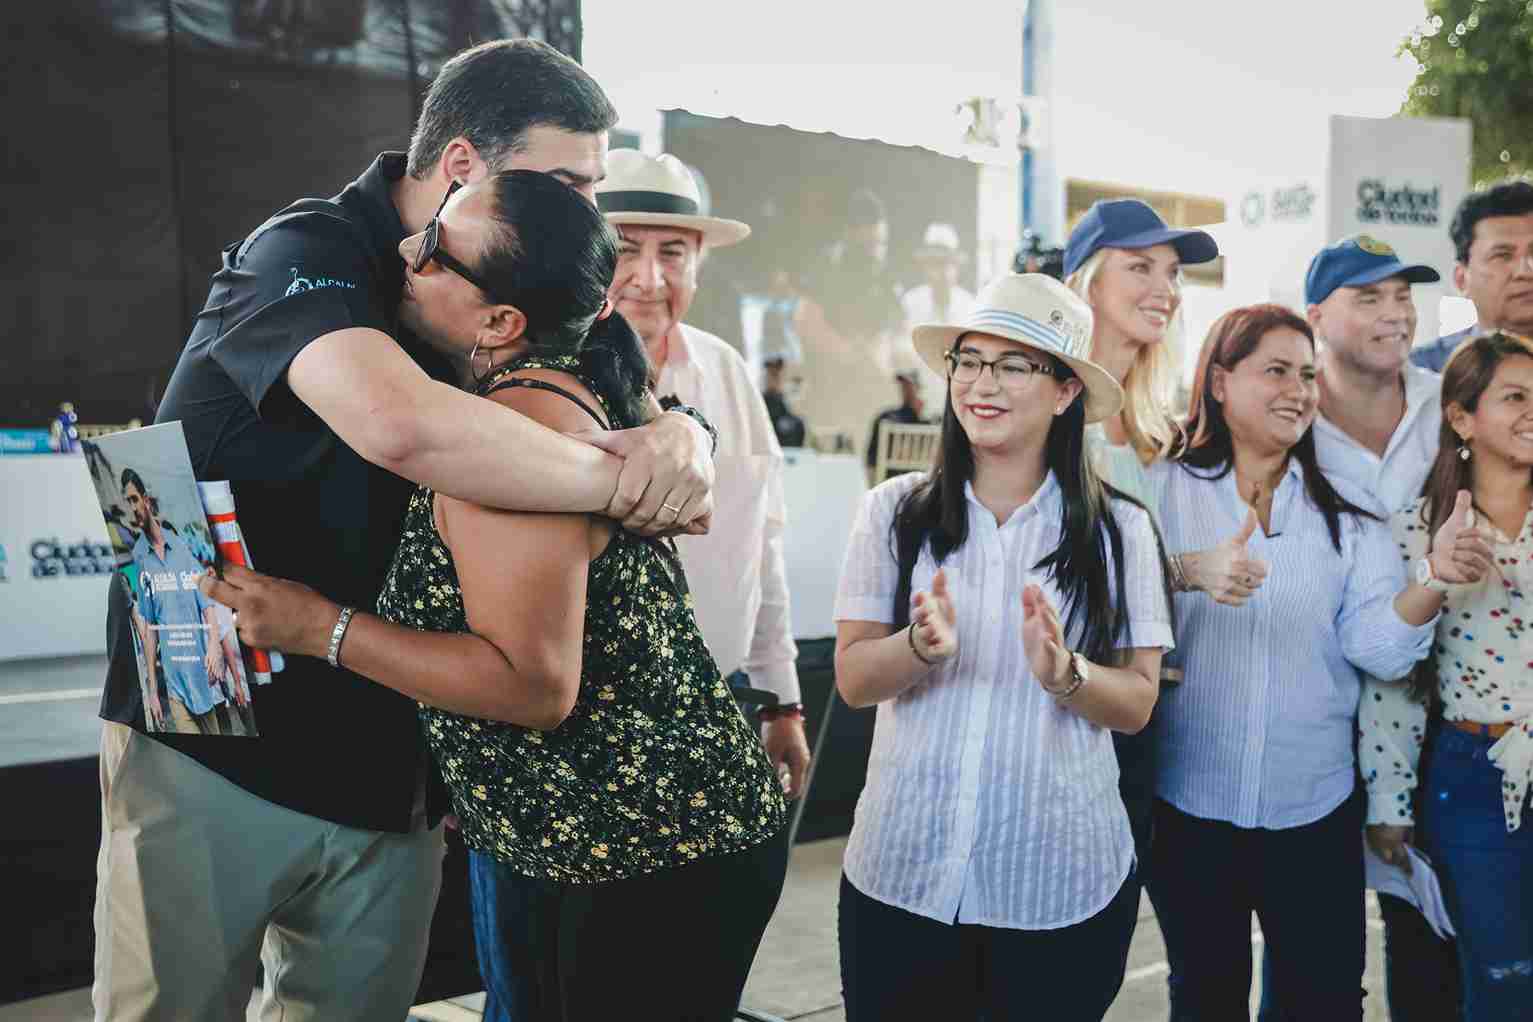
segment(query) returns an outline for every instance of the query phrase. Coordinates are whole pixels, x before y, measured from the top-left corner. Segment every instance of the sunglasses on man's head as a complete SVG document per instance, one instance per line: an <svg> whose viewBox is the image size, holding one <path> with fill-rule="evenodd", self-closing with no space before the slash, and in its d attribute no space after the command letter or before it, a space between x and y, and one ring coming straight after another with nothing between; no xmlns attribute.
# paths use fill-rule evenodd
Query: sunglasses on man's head
<svg viewBox="0 0 1533 1022"><path fill-rule="evenodd" d="M450 199L463 186L460 181L454 180L449 187L436 213L427 225L422 240L411 265L413 272L420 273L428 263L433 260L443 267L455 273L475 286L489 298L494 299L494 292L476 273L441 248L441 213Z"/></svg>

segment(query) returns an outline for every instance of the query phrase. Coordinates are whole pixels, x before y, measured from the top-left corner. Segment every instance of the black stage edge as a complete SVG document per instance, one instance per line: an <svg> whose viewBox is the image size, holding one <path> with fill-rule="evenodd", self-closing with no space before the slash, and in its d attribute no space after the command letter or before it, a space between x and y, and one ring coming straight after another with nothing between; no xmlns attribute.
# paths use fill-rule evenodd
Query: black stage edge
<svg viewBox="0 0 1533 1022"><path fill-rule="evenodd" d="M5 806L8 823L0 839L0 905L8 906L0 938L0 1005L90 985L92 980L95 865L100 836L98 761L91 757L0 769L0 805ZM848 834L865 775L873 723L873 710L852 710L832 694L834 688L833 639L800 642L799 668L810 745L815 748L821 729L827 729L796 839L801 842ZM449 834L441 896L433 923L431 945L417 1003L433 1001L481 990L470 919L466 851L456 834Z"/></svg>

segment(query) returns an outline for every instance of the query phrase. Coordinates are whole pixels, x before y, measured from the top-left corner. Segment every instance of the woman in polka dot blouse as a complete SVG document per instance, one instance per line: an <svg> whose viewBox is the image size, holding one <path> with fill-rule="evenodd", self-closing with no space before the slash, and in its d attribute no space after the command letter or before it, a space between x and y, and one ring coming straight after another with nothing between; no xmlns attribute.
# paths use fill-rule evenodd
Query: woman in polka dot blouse
<svg viewBox="0 0 1533 1022"><path fill-rule="evenodd" d="M1436 865L1459 940L1466 1022L1524 1017L1533 1001L1533 830L1527 796L1533 773L1533 508L1533 340L1495 332L1463 344L1444 369L1442 445L1420 501L1393 517L1394 534L1418 579L1432 585L1428 546L1435 527L1454 513L1469 518L1490 543L1495 562L1480 583L1441 587L1447 593L1432 653L1408 684L1366 683L1360 715L1360 762L1369 790L1369 842L1387 861L1402 862L1405 842L1416 843ZM1430 752L1422 763L1422 747L1430 735Z"/></svg>

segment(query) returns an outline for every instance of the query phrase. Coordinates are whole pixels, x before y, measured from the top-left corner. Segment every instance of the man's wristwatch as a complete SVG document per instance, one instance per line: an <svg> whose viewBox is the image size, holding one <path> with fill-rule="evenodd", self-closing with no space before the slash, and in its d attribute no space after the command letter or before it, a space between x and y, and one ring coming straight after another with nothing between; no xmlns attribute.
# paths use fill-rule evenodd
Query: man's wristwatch
<svg viewBox="0 0 1533 1022"><path fill-rule="evenodd" d="M1417 583L1435 593L1446 595L1451 590L1451 584L1446 582L1437 576L1432 566L1429 556L1424 556L1416 561L1415 570Z"/></svg>

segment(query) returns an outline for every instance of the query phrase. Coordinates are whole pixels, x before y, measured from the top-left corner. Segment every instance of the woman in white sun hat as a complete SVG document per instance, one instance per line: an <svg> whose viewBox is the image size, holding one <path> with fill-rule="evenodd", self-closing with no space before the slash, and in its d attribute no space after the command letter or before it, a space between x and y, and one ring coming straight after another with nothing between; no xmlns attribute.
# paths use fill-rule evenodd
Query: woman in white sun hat
<svg viewBox="0 0 1533 1022"><path fill-rule="evenodd" d="M1143 728L1156 700L1161 655L1172 644L1169 599L1158 538L1145 508L1099 481L1084 447L1084 427L1119 412L1123 391L1107 372L1087 359L1092 335L1091 310L1062 284L1037 274L1004 276L988 284L963 322L919 326L914 348L949 381L941 446L932 471L896 477L867 494L850 542L838 597L837 685L852 706L878 705L874 746L845 859L839 911L842 972L848 1019L1015 1018L1021 1010L1052 1020L1100 1020L1120 986L1138 904L1133 837L1119 792L1111 733Z"/></svg>

